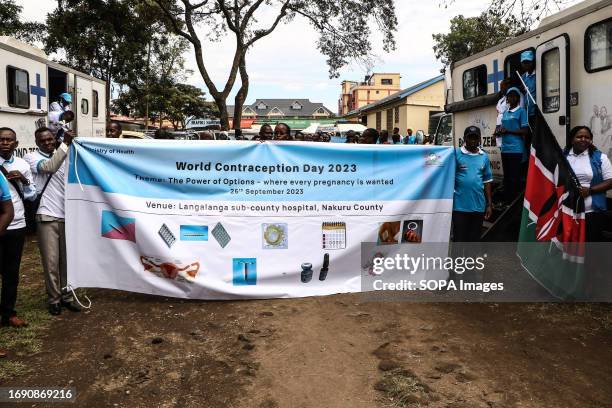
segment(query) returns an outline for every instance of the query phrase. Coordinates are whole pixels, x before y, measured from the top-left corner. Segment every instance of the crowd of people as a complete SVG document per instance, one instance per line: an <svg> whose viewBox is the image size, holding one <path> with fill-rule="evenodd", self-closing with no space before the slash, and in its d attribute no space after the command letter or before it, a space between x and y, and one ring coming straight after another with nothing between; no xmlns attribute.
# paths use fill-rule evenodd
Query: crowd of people
<svg viewBox="0 0 612 408"><path fill-rule="evenodd" d="M1 207L0 224L0 271L2 275L2 288L0 302L0 325L18 328L27 326L27 322L18 316L15 309L19 279L19 272L25 239L27 231L36 231L45 279L49 312L53 315L59 315L64 308L76 313L81 310L73 298L71 293L66 291L66 246L64 222L64 201L65 165L68 149L74 136L70 130L62 135L63 141L58 143L57 134L47 127L36 129L35 138L38 149L20 158L15 155L18 142L15 131L4 126L0 130L0 156L3 162L0 166L4 176L0 177L3 203ZM0 349L0 358L6 354Z"/></svg>
<svg viewBox="0 0 612 408"><path fill-rule="evenodd" d="M52 103L49 112L49 126L38 128L34 135L37 149L21 158L15 154L19 142L15 131L8 127L0 127L0 169L3 173L0 177L0 274L2 278L2 286L0 294L0 325L18 328L26 327L28 323L18 315L16 310L17 290L19 282L19 273L26 234L30 232L36 232L45 280L49 314L58 315L65 309L74 312L82 311L80 306L75 302L71 292L66 290L67 277L66 246L64 219L64 196L66 159L69 147L75 135L68 125L74 118L74 113L70 109L70 94L62 94L58 101ZM0 358L7 356L5 351L0 348Z"/></svg>
<svg viewBox="0 0 612 408"><path fill-rule="evenodd" d="M70 109L71 95L63 92L58 100L50 105L48 127L37 128L34 135L37 149L21 158L14 154L19 143L15 130L8 127L0 127L0 246L0 273L2 280L0 299L0 325L18 328L27 326L27 322L18 316L15 309L20 265L27 231L36 231L45 279L49 313L57 317L64 309L74 312L82 310L70 291L66 290L67 276L64 198L67 153L75 134L69 127L75 115ZM523 71L519 85L509 80L502 81L499 101L497 105L498 118L494 134L501 152L504 175L503 182L506 203L514 200L524 188L531 137L535 126L535 114L536 83L533 51L526 51L521 56ZM452 234L455 241L470 242L479 241L482 222L492 216L492 175L488 154L481 149L481 130L475 126L470 126L464 130L463 146L455 149L456 169L452 223ZM593 134L588 126L576 126L570 131L571 143L563 151L581 185L580 194L585 200L587 241L604 241L602 232L608 222L606 199L606 192L612 188L612 165L608 157L593 145ZM347 131L345 144L431 144L427 137L420 141L410 128L403 137L397 127L391 132L369 128L361 132ZM263 124L253 140L264 142L270 140L289 141L330 142L332 135L321 132L311 134L299 132L292 134L289 124L279 123L274 126ZM122 138L121 123L111 122L107 128L107 138ZM200 140L214 140L214 135L209 132L200 132ZM0 358L6 356L6 352L0 348Z"/></svg>
<svg viewBox="0 0 612 408"><path fill-rule="evenodd" d="M501 82L499 100L497 104L496 143L500 148L502 161L504 201L509 204L518 198L525 187L529 155L533 133L536 129L536 91L535 56L533 51L527 50L520 55L522 75L514 81L508 77ZM464 132L464 146L455 150L457 159L453 215L453 240L458 241L474 242L479 240L483 219L488 219L492 216L491 172L490 163L486 153L480 147L481 139L480 128L470 125ZM612 168L609 158L593 144L593 133L588 126L576 126L570 132L570 144L564 149L564 153L581 186L580 194L585 200L586 224L586 242L599 242L604 240L603 231L609 230L611 224L607 210L606 192L612 188Z"/></svg>
<svg viewBox="0 0 612 408"><path fill-rule="evenodd" d="M400 136L400 129L395 127L391 139L388 130L383 130L379 131L373 128L369 128L361 132L350 130L344 134L345 143L354 144L418 144L419 140L412 133L412 129L408 129L406 136ZM263 124L260 128L259 133L251 140L260 141L276 140L279 141L296 141L319 142L330 142L332 138L332 134L326 132L304 133L298 130L293 136L289 125L281 122L275 125L274 130L270 124ZM202 132L208 134L203 138L200 132L200 140L213 140L212 136L208 137L209 132ZM429 138L424 137L421 144L431 144Z"/></svg>

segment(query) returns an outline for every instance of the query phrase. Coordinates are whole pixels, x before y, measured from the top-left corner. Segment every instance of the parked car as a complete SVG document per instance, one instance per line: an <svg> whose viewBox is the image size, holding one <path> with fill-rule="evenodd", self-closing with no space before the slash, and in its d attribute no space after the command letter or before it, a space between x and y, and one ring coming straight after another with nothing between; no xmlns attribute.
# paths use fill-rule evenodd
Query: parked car
<svg viewBox="0 0 612 408"><path fill-rule="evenodd" d="M152 137L147 135L143 132L138 131L124 130L121 135L120 138L129 139L152 139Z"/></svg>

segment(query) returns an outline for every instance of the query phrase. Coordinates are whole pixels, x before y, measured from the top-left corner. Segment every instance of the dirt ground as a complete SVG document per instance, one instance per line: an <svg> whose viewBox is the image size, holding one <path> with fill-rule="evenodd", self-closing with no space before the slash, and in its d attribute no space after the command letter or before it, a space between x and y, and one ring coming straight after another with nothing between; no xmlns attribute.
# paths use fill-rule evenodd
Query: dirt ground
<svg viewBox="0 0 612 408"><path fill-rule="evenodd" d="M78 314L64 312L60 317L37 322L39 345L25 352L15 345L8 360L24 368L0 380L0 386L75 386L78 395L76 403L65 406L96 407L202 407L269 408L280 407L448 407L612 407L612 306L592 304L481 304L382 302L366 302L359 294L300 299L227 302L187 301L90 288L87 293L93 302L92 310ZM22 277L21 292L42 291L42 273L36 267L36 251L30 242ZM33 304L39 313L45 311L43 296ZM31 403L27 406L62 406Z"/></svg>

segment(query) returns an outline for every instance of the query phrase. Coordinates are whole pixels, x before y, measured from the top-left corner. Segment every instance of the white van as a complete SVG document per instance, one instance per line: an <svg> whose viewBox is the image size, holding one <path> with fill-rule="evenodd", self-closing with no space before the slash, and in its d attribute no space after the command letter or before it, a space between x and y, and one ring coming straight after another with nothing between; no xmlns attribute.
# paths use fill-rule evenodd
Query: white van
<svg viewBox="0 0 612 408"><path fill-rule="evenodd" d="M594 144L611 158L612 154L612 0L587 0L543 19L538 28L527 33L453 64L447 82L447 97L446 112L451 113L454 145L462 145L463 130L470 125L478 126L482 130L484 148L489 154L494 175L498 180L502 175L501 156L493 135L496 123L496 107L499 84L502 79L511 77L520 67L520 54L526 50L533 50L536 56L537 100L550 127L562 147L568 143L569 130L575 125L588 125L594 133Z"/></svg>
<svg viewBox="0 0 612 408"><path fill-rule="evenodd" d="M22 156L27 152L35 149L34 132L37 128L46 126L48 122L48 109L50 104L59 99L59 95L64 92L70 93L73 101L71 108L76 115L72 127L78 136L104 137L106 122L106 82L100 80L49 60L43 51L33 46L10 37L0 36L0 127L10 127L16 131L19 142L18 155Z"/></svg>

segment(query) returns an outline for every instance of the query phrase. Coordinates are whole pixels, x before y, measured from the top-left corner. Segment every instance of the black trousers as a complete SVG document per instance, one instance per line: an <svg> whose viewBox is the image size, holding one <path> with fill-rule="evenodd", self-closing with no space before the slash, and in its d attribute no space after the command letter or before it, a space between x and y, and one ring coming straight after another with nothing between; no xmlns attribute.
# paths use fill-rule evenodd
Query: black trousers
<svg viewBox="0 0 612 408"><path fill-rule="evenodd" d="M585 225L585 235L586 241L585 260L587 300L592 301L603 301L608 302L612 300L612 277L609 272L612 270L612 257L609 256L610 244L603 235L602 231L611 231L610 219L606 213L598 212L591 212L586 214Z"/></svg>
<svg viewBox="0 0 612 408"><path fill-rule="evenodd" d="M469 212L453 211L452 215L453 231L453 242L479 242L484 218L484 213L476 212Z"/></svg>
<svg viewBox="0 0 612 408"><path fill-rule="evenodd" d="M599 212L590 212L586 213L585 222L585 238L586 242L605 242L602 232L604 231L610 231L610 220L606 213Z"/></svg>
<svg viewBox="0 0 612 408"><path fill-rule="evenodd" d="M0 294L0 314L2 321L6 321L10 317L16 315L15 307L17 296L17 290L19 279L19 272L25 237L26 228L12 230L7 230L4 234L0 235L0 274L2 277L2 286Z"/></svg>
<svg viewBox="0 0 612 408"><path fill-rule="evenodd" d="M503 172L504 199L506 203L510 203L517 197L524 187L524 177L525 167L523 163L523 153L501 153L502 160Z"/></svg>

